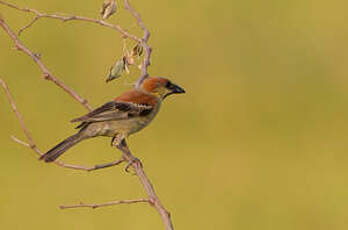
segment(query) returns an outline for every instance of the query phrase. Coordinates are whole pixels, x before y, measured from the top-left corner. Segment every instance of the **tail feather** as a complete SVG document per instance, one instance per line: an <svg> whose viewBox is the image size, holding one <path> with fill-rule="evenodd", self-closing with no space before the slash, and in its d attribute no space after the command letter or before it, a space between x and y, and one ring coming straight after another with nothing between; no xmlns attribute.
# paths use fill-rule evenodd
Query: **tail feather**
<svg viewBox="0 0 348 230"><path fill-rule="evenodd" d="M46 162L52 162L56 160L56 159L70 148L84 139L84 136L80 133L78 133L74 135L69 137L54 147L46 153L40 157L40 160L44 160Z"/></svg>

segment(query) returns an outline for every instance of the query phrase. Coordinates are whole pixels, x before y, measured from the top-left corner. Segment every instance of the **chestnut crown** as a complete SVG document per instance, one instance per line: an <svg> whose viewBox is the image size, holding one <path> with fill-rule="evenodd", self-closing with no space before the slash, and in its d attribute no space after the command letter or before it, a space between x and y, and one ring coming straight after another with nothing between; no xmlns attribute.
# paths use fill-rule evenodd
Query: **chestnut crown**
<svg viewBox="0 0 348 230"><path fill-rule="evenodd" d="M147 93L154 95L163 99L172 94L178 94L185 93L185 90L179 86L173 83L169 80L165 78L159 77L147 77L143 82L141 86L141 89Z"/></svg>

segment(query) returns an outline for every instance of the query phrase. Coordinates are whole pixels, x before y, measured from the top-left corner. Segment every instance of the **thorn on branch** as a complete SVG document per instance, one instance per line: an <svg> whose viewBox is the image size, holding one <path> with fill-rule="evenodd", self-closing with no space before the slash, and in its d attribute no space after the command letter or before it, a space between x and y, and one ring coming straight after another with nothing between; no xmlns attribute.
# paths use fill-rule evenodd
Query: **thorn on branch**
<svg viewBox="0 0 348 230"><path fill-rule="evenodd" d="M43 77L45 80L49 80L50 78L50 74L48 73L43 73Z"/></svg>
<svg viewBox="0 0 348 230"><path fill-rule="evenodd" d="M155 204L156 199L152 197L150 198L149 199L149 204L152 206L156 205Z"/></svg>
<svg viewBox="0 0 348 230"><path fill-rule="evenodd" d="M39 59L41 58L41 54L39 53L34 53L34 56Z"/></svg>
<svg viewBox="0 0 348 230"><path fill-rule="evenodd" d="M16 45L13 47L14 50L21 51L22 49L18 44L14 44Z"/></svg>
<svg viewBox="0 0 348 230"><path fill-rule="evenodd" d="M83 105L88 105L88 100L87 99L83 99L82 102Z"/></svg>

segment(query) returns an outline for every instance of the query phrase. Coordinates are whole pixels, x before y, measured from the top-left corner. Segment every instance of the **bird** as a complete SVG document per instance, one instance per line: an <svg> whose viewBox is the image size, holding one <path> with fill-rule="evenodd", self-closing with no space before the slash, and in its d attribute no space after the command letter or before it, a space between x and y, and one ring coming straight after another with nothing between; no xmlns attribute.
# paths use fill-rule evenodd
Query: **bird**
<svg viewBox="0 0 348 230"><path fill-rule="evenodd" d="M101 136L112 138L111 143L120 149L121 145L126 145L126 138L135 133L141 130L149 124L157 114L164 99L173 94L180 94L185 93L185 90L164 77L147 77L139 87L125 92L113 100L106 103L85 115L71 120L71 122L81 122L76 128L80 130L75 134L67 138L42 155L39 159L48 162L54 162L60 156L69 149L84 140Z"/></svg>

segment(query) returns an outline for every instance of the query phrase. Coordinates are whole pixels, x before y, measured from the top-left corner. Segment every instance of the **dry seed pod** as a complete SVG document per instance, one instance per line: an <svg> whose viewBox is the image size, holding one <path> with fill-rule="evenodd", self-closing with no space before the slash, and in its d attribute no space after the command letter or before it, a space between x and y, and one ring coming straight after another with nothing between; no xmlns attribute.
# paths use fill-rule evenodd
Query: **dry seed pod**
<svg viewBox="0 0 348 230"><path fill-rule="evenodd" d="M132 52L132 56L141 56L143 52L143 47L142 45L138 43L133 49Z"/></svg>
<svg viewBox="0 0 348 230"><path fill-rule="evenodd" d="M105 0L102 6L100 13L102 17L104 20L111 16L113 14L117 11L117 4L115 0Z"/></svg>
<svg viewBox="0 0 348 230"><path fill-rule="evenodd" d="M102 5L102 7L100 11L100 15L103 17L104 14L106 9L110 4L111 2L109 0L105 0Z"/></svg>
<svg viewBox="0 0 348 230"><path fill-rule="evenodd" d="M127 57L126 58L126 63L129 65L134 65L135 63L135 61L133 57L131 56Z"/></svg>
<svg viewBox="0 0 348 230"><path fill-rule="evenodd" d="M106 82L108 82L110 81L118 78L121 77L122 74L124 69L125 69L125 61L123 58L122 60L118 60L115 64L110 70L109 76L107 77Z"/></svg>

